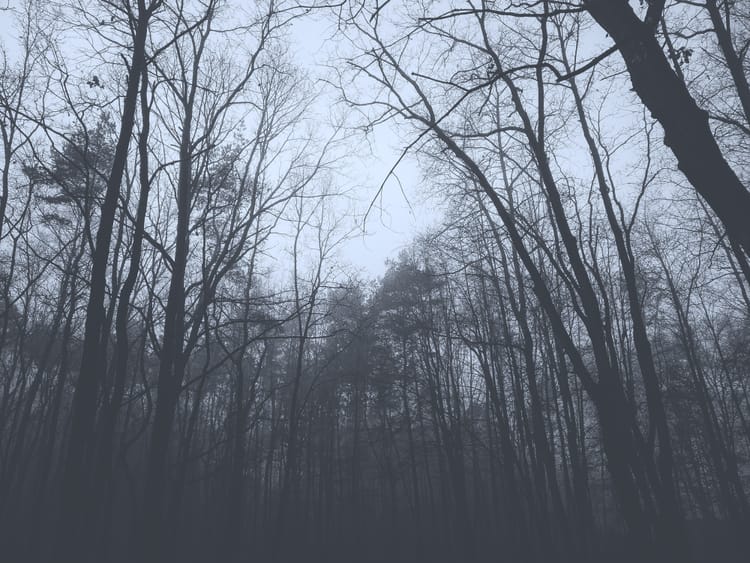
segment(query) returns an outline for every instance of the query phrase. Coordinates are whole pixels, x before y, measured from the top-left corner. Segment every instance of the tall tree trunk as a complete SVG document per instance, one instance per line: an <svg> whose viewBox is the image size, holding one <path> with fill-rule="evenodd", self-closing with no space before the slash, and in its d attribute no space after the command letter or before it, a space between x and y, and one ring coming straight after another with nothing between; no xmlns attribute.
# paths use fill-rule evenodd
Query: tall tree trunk
<svg viewBox="0 0 750 563"><path fill-rule="evenodd" d="M646 22L640 20L626 0L584 0L584 6L601 27L612 37L626 64L635 91L657 121L662 125L665 135L665 144L670 147L677 159L679 168L724 224L731 238L750 256L750 223L746 220L750 215L750 194L723 156L709 125L708 113L697 105L684 83L675 73L654 34L655 25L654 18L661 18L661 13L648 17Z"/></svg>
<svg viewBox="0 0 750 563"><path fill-rule="evenodd" d="M660 507L661 517L659 536L661 540L674 547L686 546L684 523L680 508L675 481L673 454L665 408L650 341L647 333L637 285L635 264L628 234L617 219L612 201L611 190L599 151L589 126L581 95L574 77L569 81L574 98L581 128L593 162L597 183L608 221L614 239L626 286L630 316L632 323L633 335L639 366L645 389L650 422L654 425L659 444L658 454L659 482L653 484ZM570 76L571 70L563 47L563 61ZM559 38L562 44L562 34L558 27ZM682 553L681 558L687 557L687 553ZM652 456L649 450L645 455Z"/></svg>
<svg viewBox="0 0 750 563"><path fill-rule="evenodd" d="M100 381L104 376L106 355L104 351L102 328L106 320L104 301L106 290L106 276L113 224L134 125L140 78L146 63L145 51L149 19L155 8L154 3L147 8L145 0L139 0L134 25L133 51L129 69L120 130L100 216L94 251L81 364L75 388L72 411L72 421L62 489L62 507L59 531L60 556L64 562L79 563L89 560L91 556L91 542L88 534L93 500L89 489L95 443L95 426L97 399Z"/></svg>
<svg viewBox="0 0 750 563"><path fill-rule="evenodd" d="M128 270L127 274L120 291L115 322L116 339L114 361L115 372L113 390L104 407L100 418L99 429L97 461L99 465L96 485L100 502L100 520L101 540L106 544L110 517L111 501L114 494L114 486L112 482L113 464L113 455L118 414L124 397L128 366L128 354L129 348L128 325L130 309L130 301L138 278L150 188L148 139L150 127L150 110L148 102L148 73L144 66L141 75L140 106L141 112L141 130L138 143L139 161L139 176L140 190Z"/></svg>

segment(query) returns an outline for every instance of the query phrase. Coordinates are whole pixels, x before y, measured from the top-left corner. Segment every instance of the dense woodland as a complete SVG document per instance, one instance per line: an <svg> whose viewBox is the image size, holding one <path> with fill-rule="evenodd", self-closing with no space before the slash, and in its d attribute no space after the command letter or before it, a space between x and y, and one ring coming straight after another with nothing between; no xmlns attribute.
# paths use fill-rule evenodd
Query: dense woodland
<svg viewBox="0 0 750 563"><path fill-rule="evenodd" d="M750 2L735 0L321 1L270 0L12 0L1 7L3 55L0 59L0 560L10 562L315 562L742 562L750 554ZM399 165L410 160L422 170L416 213L435 212L435 222L389 261L382 277L353 269L340 249L378 214L382 190L398 190ZM292 36L299 26L326 35L327 59L312 69ZM400 139L400 156L374 172L366 154L386 130ZM363 188L363 170L383 185ZM361 210L352 201L373 200Z"/></svg>

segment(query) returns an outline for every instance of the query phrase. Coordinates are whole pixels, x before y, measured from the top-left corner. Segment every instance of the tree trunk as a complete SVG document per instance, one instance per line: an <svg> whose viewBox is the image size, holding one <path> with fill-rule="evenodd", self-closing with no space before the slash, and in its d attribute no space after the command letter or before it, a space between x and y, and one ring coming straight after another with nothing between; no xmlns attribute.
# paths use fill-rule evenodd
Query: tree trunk
<svg viewBox="0 0 750 563"><path fill-rule="evenodd" d="M104 298L106 291L106 276L114 218L134 124L140 77L146 63L145 52L149 19L153 8L146 8L145 0L139 0L132 58L129 69L120 130L99 222L90 281L90 293L87 307L82 359L74 394L71 427L62 490L62 508L59 531L60 556L64 562L81 563L91 557L88 519L90 518L93 500L90 496L89 482L93 461L96 409L99 384L104 374L105 354L102 349L102 328L105 322Z"/></svg>
<svg viewBox="0 0 750 563"><path fill-rule="evenodd" d="M750 194L724 158L709 125L708 113L697 106L684 83L674 72L653 32L653 27L638 18L626 0L585 0L584 6L601 27L612 37L626 64L635 91L657 121L662 125L665 135L665 144L671 148L677 160L679 168L724 224L731 239L741 246L746 254L750 254Z"/></svg>

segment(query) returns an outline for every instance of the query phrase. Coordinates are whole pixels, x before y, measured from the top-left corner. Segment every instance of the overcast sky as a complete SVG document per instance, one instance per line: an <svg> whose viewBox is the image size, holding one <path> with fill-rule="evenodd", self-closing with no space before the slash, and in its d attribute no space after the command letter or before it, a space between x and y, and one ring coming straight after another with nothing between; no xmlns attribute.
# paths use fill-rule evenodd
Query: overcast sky
<svg viewBox="0 0 750 563"><path fill-rule="evenodd" d="M418 232L430 226L439 218L439 214L419 186L420 176L416 160L406 156L395 170L395 177L386 181L389 171L398 160L402 149L410 141L399 137L392 124L378 126L368 137L369 143L362 139L354 149L351 158L344 163L343 176L346 189L350 188L355 208L362 213L375 201L366 222L340 252L343 259L372 276L383 274L386 259L397 257L399 250L408 244ZM339 42L333 22L322 17L308 16L295 21L289 37L294 62L304 68L313 79L320 80L327 76L327 65L335 63L335 49ZM328 104L329 99L320 99L321 104ZM336 97L336 93L329 89L329 96ZM378 197L378 191L384 181L383 189Z"/></svg>
<svg viewBox="0 0 750 563"><path fill-rule="evenodd" d="M414 158L405 157L394 173L396 177L385 181L389 171L400 157L401 149L410 141L399 137L389 123L378 127L368 135L368 143L363 139L347 141L352 143L348 157L339 168L336 187L348 193L349 201L336 204L334 212L350 216L357 225L350 240L343 244L338 254L342 260L367 276L376 277L384 272L386 259L395 257L419 232L435 222L440 216L435 210L435 203L425 203L425 195L418 187L420 175ZM319 98L320 107L330 107L338 95L332 87L324 87L320 81L328 75L326 65L333 63L335 49L338 42L332 22L321 17L307 16L296 21L288 32L291 60L329 93ZM15 53L14 25L10 11L2 10L0 14L0 39L12 57ZM366 222L362 222L364 213L372 203ZM14 0L10 0L10 7L19 4ZM383 190L378 191L385 180Z"/></svg>

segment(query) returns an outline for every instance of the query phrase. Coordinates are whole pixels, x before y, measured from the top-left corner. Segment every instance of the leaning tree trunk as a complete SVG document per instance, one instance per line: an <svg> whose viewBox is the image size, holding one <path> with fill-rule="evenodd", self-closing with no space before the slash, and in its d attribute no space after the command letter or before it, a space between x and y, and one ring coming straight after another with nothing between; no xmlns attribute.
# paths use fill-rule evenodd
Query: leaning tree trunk
<svg viewBox="0 0 750 563"><path fill-rule="evenodd" d="M653 31L661 14L648 15L645 22L638 18L626 0L585 0L584 6L595 20L613 39L626 64L635 91L665 132L665 144L670 147L677 159L679 168L724 224L731 238L750 256L750 223L746 220L750 215L750 193L724 158L709 125L708 113L697 105L684 83L673 71Z"/></svg>

